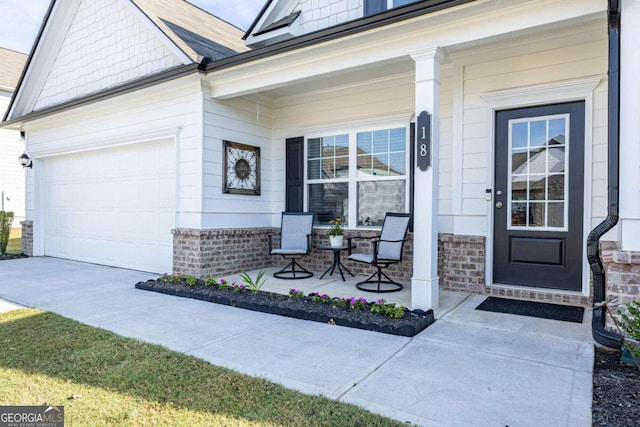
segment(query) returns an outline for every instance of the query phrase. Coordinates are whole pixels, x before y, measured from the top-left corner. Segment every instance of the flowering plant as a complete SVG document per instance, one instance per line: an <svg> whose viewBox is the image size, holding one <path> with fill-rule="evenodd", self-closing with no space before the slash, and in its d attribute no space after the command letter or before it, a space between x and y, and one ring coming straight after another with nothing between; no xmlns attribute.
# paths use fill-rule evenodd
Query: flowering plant
<svg viewBox="0 0 640 427"><path fill-rule="evenodd" d="M304 293L303 291L293 288L289 290L289 297L292 298L300 299L304 298Z"/></svg>
<svg viewBox="0 0 640 427"><path fill-rule="evenodd" d="M328 233L329 236L340 236L344 235L344 231L343 227L344 223L342 217L338 217L328 222L332 225Z"/></svg>

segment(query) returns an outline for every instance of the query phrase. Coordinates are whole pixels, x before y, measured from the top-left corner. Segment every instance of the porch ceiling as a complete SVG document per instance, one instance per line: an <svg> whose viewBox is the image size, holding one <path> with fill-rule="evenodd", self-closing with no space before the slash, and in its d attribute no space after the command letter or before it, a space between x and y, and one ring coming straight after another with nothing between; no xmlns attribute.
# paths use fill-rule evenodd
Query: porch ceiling
<svg viewBox="0 0 640 427"><path fill-rule="evenodd" d="M409 54L431 46L439 46L449 53L457 54L462 51L548 32L599 20L606 19L606 2L595 0L586 0L567 2L563 0L501 2L480 0L468 4L463 8L417 18L315 45L302 47L296 50L288 50L263 57L214 70L205 77L211 98L226 99L259 92L268 96L278 97L354 83L412 71L414 66Z"/></svg>
<svg viewBox="0 0 640 427"><path fill-rule="evenodd" d="M297 81L285 86L280 86L260 93L272 98L278 98L328 89L353 85L404 73L414 72L415 65L410 57L403 57L366 66L365 65L346 70L341 70L333 73L329 76L323 75L318 75Z"/></svg>

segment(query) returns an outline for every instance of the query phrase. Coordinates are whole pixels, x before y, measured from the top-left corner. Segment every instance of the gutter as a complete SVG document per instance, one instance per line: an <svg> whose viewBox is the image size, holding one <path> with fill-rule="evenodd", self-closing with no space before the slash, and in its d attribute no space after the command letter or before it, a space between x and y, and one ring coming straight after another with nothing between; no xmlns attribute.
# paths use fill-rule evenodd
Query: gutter
<svg viewBox="0 0 640 427"><path fill-rule="evenodd" d="M203 67L199 64L194 63L181 66L163 72L118 86L111 89L99 92L92 95L86 96L47 108L29 113L9 121L0 122L0 128L8 127L14 124L55 114L75 107L87 105L106 99L132 92L147 87L175 79L198 72Z"/></svg>
<svg viewBox="0 0 640 427"><path fill-rule="evenodd" d="M608 214L605 220L592 230L587 239L587 258L593 275L594 295L592 326L592 335L596 342L604 346L620 350L622 343L622 338L619 334L606 330L605 326L606 318L605 306L606 298L606 278L599 250L600 238L617 224L619 217L619 165L620 137L619 133L620 119L620 55L621 11L620 0L608 0L608 17L609 63L608 78Z"/></svg>

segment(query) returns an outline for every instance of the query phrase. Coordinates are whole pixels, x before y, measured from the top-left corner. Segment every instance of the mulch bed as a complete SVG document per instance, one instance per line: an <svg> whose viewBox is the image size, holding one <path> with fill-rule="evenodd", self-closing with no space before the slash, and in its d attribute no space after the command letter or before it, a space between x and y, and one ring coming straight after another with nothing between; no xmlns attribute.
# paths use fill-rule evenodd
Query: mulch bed
<svg viewBox="0 0 640 427"><path fill-rule="evenodd" d="M640 425L640 369L635 366L620 363L620 351L609 350L596 347L593 380L593 402L592 406L593 426L606 426L635 427Z"/></svg>
<svg viewBox="0 0 640 427"><path fill-rule="evenodd" d="M3 254L5 255L0 255L0 261L18 259L22 258L26 258L29 256L22 254Z"/></svg>
<svg viewBox="0 0 640 427"><path fill-rule="evenodd" d="M183 297L190 298L257 311L301 319L350 327L409 337L413 336L423 330L435 321L432 309L426 312L405 310L405 317L400 319L394 319L378 313L371 313L368 309L356 310L340 307L331 304L314 302L309 297L299 298L291 298L285 295L261 291L254 293L247 290L240 292L236 292L230 289L220 289L214 286L206 286L200 281L194 286L172 283L161 280L148 280L150 281L136 283L135 288Z"/></svg>

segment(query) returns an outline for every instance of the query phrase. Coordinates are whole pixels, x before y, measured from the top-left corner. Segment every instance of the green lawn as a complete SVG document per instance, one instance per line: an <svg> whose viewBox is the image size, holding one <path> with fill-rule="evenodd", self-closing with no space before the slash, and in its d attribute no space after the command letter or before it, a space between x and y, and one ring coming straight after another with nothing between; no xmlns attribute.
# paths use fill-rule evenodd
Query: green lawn
<svg viewBox="0 0 640 427"><path fill-rule="evenodd" d="M12 254L20 254L22 251L22 230L19 228L14 228L11 232L7 247L7 253Z"/></svg>
<svg viewBox="0 0 640 427"><path fill-rule="evenodd" d="M88 326L52 313L29 309L0 313L0 405L64 405L66 426L229 426L399 426L403 424L378 416L352 405L339 403L326 398L308 396L261 379L249 377L161 347L122 337L107 331Z"/></svg>

